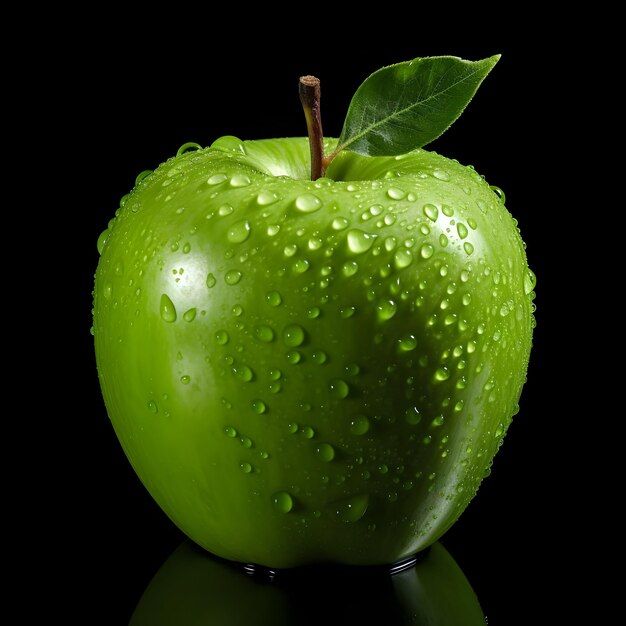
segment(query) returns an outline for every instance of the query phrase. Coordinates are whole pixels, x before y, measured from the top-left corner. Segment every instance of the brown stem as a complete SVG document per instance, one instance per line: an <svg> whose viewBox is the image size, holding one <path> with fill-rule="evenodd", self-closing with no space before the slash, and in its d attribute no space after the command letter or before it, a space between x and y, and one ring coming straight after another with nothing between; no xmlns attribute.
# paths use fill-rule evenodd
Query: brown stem
<svg viewBox="0 0 626 626"><path fill-rule="evenodd" d="M325 161L323 151L323 135L320 110L320 80L313 76L308 75L300 77L299 82L299 93L306 120L311 154L311 180L316 180L324 175L328 162Z"/></svg>

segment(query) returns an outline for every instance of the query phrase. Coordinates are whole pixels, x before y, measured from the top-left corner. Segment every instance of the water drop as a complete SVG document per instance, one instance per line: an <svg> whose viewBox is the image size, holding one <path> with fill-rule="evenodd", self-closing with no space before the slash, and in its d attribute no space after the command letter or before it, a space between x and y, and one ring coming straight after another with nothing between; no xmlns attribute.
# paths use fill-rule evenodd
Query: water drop
<svg viewBox="0 0 626 626"><path fill-rule="evenodd" d="M274 332L271 327L265 325L261 325L256 327L255 332L256 337L261 341L268 343L274 341Z"/></svg>
<svg viewBox="0 0 626 626"><path fill-rule="evenodd" d="M370 425L369 419L363 415L359 415L352 419L350 423L350 432L355 435L360 436L365 434L369 431Z"/></svg>
<svg viewBox="0 0 626 626"><path fill-rule="evenodd" d="M282 298L279 292L277 291L270 291L266 296L266 300L270 306L276 307L280 305L282 302Z"/></svg>
<svg viewBox="0 0 626 626"><path fill-rule="evenodd" d="M403 199L406 195L406 191L393 187L388 189L387 194L388 197L395 200L399 200Z"/></svg>
<svg viewBox="0 0 626 626"><path fill-rule="evenodd" d="M251 368L246 365L237 365L232 368L233 374L244 382L248 382L252 381L254 375Z"/></svg>
<svg viewBox="0 0 626 626"><path fill-rule="evenodd" d="M367 510L369 502L369 496L365 494L360 494L335 503L335 513L339 519L346 523L354 523L363 518Z"/></svg>
<svg viewBox="0 0 626 626"><path fill-rule="evenodd" d="M249 235L250 237L251 227L249 221L245 220L241 220L230 227L227 233L227 238L229 242L234 243L241 243L248 239Z"/></svg>
<svg viewBox="0 0 626 626"><path fill-rule="evenodd" d="M261 400L260 399L256 399L251 402L251 406L253 411L258 414L263 414L267 411L267 407L265 403Z"/></svg>
<svg viewBox="0 0 626 626"><path fill-rule="evenodd" d="M385 300L378 303L376 307L377 316L380 321L386 321L392 318L395 314L397 310L397 304L392 300Z"/></svg>
<svg viewBox="0 0 626 626"><path fill-rule="evenodd" d="M314 195L309 193L305 193L298 196L295 201L295 206L297 210L306 213L311 213L321 209L322 203L318 197Z"/></svg>
<svg viewBox="0 0 626 626"><path fill-rule="evenodd" d="M327 355L324 351L318 350L320 351L315 351L311 356L311 360L315 363L319 365L326 363L327 359Z"/></svg>
<svg viewBox="0 0 626 626"><path fill-rule="evenodd" d="M245 473L247 474L251 472L252 471L252 467L250 463L246 462L242 462L240 465L240 469Z"/></svg>
<svg viewBox="0 0 626 626"><path fill-rule="evenodd" d="M496 186L490 186L491 190L498 196L499 201L503 204L505 204L506 199L505 194L503 190Z"/></svg>
<svg viewBox="0 0 626 626"><path fill-rule="evenodd" d="M206 284L207 288L213 288L217 282L215 277L212 272L207 275Z"/></svg>
<svg viewBox="0 0 626 626"><path fill-rule="evenodd" d="M349 277L354 275L358 270L358 264L354 261L348 261L343 264L342 268L342 272L344 276Z"/></svg>
<svg viewBox="0 0 626 626"><path fill-rule="evenodd" d="M166 322L171 323L176 321L177 317L177 313L174 305L168 295L162 294L160 302L160 314L162 319Z"/></svg>
<svg viewBox="0 0 626 626"><path fill-rule="evenodd" d="M348 396L350 389L348 384L344 380L336 378L338 379L332 379L329 384L329 389L332 396L339 399L344 399Z"/></svg>
<svg viewBox="0 0 626 626"><path fill-rule="evenodd" d="M276 509L282 513L289 513L292 509L294 504L292 496L288 492L284 491L280 491L273 494L271 499L273 505Z"/></svg>
<svg viewBox="0 0 626 626"><path fill-rule="evenodd" d="M188 375L184 375L180 378L180 382L185 385L189 384L191 380L191 377Z"/></svg>
<svg viewBox="0 0 626 626"><path fill-rule="evenodd" d="M237 430L231 426L226 426L224 429L224 433L230 438L234 438L237 437Z"/></svg>
<svg viewBox="0 0 626 626"><path fill-rule="evenodd" d="M474 251L474 246L469 242L465 242L463 245L465 252L469 255L471 255Z"/></svg>
<svg viewBox="0 0 626 626"><path fill-rule="evenodd" d="M187 322L191 322L195 319L196 315L196 308L189 308L183 315L183 319Z"/></svg>
<svg viewBox="0 0 626 626"><path fill-rule="evenodd" d="M433 222L437 220L438 216L438 210L436 206L432 204L425 204L423 207L423 211L426 216Z"/></svg>
<svg viewBox="0 0 626 626"><path fill-rule="evenodd" d="M422 258L427 259L431 257L434 253L434 248L431 244L427 243L426 243L421 246L420 250L420 254Z"/></svg>
<svg viewBox="0 0 626 626"><path fill-rule="evenodd" d="M400 352L405 352L414 350L417 346L417 342L416 337L412 334L406 334L399 340L398 344Z"/></svg>
<svg viewBox="0 0 626 626"><path fill-rule="evenodd" d="M421 415L416 407L411 407L405 411L405 420L408 424L413 425L417 425L421 420Z"/></svg>
<svg viewBox="0 0 626 626"><path fill-rule="evenodd" d="M468 229L463 223L459 222L457 224L457 231L460 238L463 239L467 237L468 235Z"/></svg>
<svg viewBox="0 0 626 626"><path fill-rule="evenodd" d="M525 295L531 294L535 288L536 284L536 277L532 270L528 269L524 276L524 291Z"/></svg>
<svg viewBox="0 0 626 626"><path fill-rule="evenodd" d="M320 443L316 448L315 453L320 457L323 462L329 462L333 460L335 456L335 451L331 444L325 443Z"/></svg>
<svg viewBox="0 0 626 626"><path fill-rule="evenodd" d="M97 250L100 255L103 251L109 236L109 230L105 229L99 236L97 240Z"/></svg>
<svg viewBox="0 0 626 626"><path fill-rule="evenodd" d="M208 178L207 183L209 185L214 186L219 184L227 180L227 176L225 174L221 173L219 174L215 174Z"/></svg>
<svg viewBox="0 0 626 626"><path fill-rule="evenodd" d="M273 192L266 191L262 191L257 195L256 202L261 206L267 206L276 202L278 198Z"/></svg>
<svg viewBox="0 0 626 626"><path fill-rule="evenodd" d="M231 286L235 285L240 282L242 277L242 273L238 270L229 270L225 275L225 281L227 285Z"/></svg>
<svg viewBox="0 0 626 626"><path fill-rule="evenodd" d="M292 268L293 272L297 274L301 274L307 271L310 267L310 262L306 259L299 259L293 264Z"/></svg>
<svg viewBox="0 0 626 626"><path fill-rule="evenodd" d="M349 223L348 220L342 217L338 217L333 220L331 225L334 230L342 230L348 227Z"/></svg>
<svg viewBox="0 0 626 626"><path fill-rule="evenodd" d="M410 250L405 248L401 248L397 250L394 256L394 263L397 269L402 269L407 267L411 264L413 260L413 256Z"/></svg>
<svg viewBox="0 0 626 626"><path fill-rule="evenodd" d="M218 210L218 214L223 217L231 214L234 212L234 208L232 206L228 205L222 205Z"/></svg>
<svg viewBox="0 0 626 626"><path fill-rule="evenodd" d="M445 366L442 366L435 371L434 377L436 381L443 381L447 380L450 376L450 374L448 370Z"/></svg>
<svg viewBox="0 0 626 626"><path fill-rule="evenodd" d="M296 350L287 353L286 356L287 360L290 364L294 365L298 364L301 360L302 356L300 352Z"/></svg>
<svg viewBox="0 0 626 626"><path fill-rule="evenodd" d="M313 307L307 310L307 317L310 319L315 319L319 317L321 312L320 308L318 307Z"/></svg>
<svg viewBox="0 0 626 626"><path fill-rule="evenodd" d="M377 236L376 234L370 234L358 229L351 229L347 234L348 249L352 252L358 254L368 251L372 246Z"/></svg>
<svg viewBox="0 0 626 626"><path fill-rule="evenodd" d="M283 331L283 340L285 344L290 347L295 347L300 346L303 342L305 338L305 331L300 325L296 324L292 324L285 327Z"/></svg>
<svg viewBox="0 0 626 626"><path fill-rule="evenodd" d="M444 417L443 415L439 415L432 420L431 425L434 427L439 427L443 425L444 421Z"/></svg>
<svg viewBox="0 0 626 626"><path fill-rule="evenodd" d="M149 402L148 400L147 406L148 410L152 413L158 413L158 408L157 404L154 400L150 400Z"/></svg>
<svg viewBox="0 0 626 626"><path fill-rule="evenodd" d="M229 340L229 336L227 332L224 330L218 330L215 334L215 339L218 344L219 345L223 345L227 344Z"/></svg>
<svg viewBox="0 0 626 626"><path fill-rule="evenodd" d="M251 179L247 175L243 174L236 174L230 178L230 186L236 188L246 187L251 184Z"/></svg>
<svg viewBox="0 0 626 626"><path fill-rule="evenodd" d="M433 176L434 177L440 180L444 181L448 181L450 178L449 174L446 171L438 169L435 169L432 174Z"/></svg>

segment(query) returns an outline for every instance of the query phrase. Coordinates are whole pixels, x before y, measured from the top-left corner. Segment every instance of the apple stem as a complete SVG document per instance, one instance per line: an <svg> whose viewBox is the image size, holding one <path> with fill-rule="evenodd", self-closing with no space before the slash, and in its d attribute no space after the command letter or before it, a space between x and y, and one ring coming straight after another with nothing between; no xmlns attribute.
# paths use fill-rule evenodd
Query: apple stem
<svg viewBox="0 0 626 626"><path fill-rule="evenodd" d="M300 77L299 82L299 93L306 120L310 147L311 159L311 180L316 180L324 175L329 162L324 156L322 122L321 124L320 101L321 96L320 87L320 80L314 76L309 75Z"/></svg>

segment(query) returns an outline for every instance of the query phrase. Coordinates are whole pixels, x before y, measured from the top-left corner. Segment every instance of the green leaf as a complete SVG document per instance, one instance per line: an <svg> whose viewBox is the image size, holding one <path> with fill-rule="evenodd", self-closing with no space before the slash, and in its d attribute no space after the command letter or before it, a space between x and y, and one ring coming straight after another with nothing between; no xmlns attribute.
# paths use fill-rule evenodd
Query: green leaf
<svg viewBox="0 0 626 626"><path fill-rule="evenodd" d="M443 133L460 115L472 98L482 81L499 60L500 54L478 61L469 61L450 56L420 58L382 68L368 77L357 90L351 101L339 142L337 151L345 149L371 156L391 156L405 153L428 144Z"/></svg>

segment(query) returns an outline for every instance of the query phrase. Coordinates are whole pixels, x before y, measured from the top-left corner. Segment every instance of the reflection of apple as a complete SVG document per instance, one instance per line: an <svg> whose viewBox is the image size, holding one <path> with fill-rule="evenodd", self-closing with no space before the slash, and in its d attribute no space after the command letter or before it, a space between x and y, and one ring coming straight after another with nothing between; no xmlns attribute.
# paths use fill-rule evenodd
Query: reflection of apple
<svg viewBox="0 0 626 626"><path fill-rule="evenodd" d="M205 553L189 542L184 542L166 561L150 583L140 600L129 626L185 626L211 624L222 626L285 626L371 624L390 626L431 626L484 626L484 617L474 592L459 567L441 544L437 543L420 557L416 566L392 576L382 571L354 568L308 568L281 573L272 580L248 576L240 566L221 561Z"/></svg>

